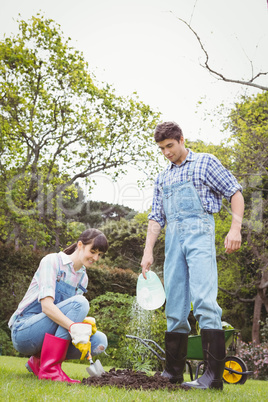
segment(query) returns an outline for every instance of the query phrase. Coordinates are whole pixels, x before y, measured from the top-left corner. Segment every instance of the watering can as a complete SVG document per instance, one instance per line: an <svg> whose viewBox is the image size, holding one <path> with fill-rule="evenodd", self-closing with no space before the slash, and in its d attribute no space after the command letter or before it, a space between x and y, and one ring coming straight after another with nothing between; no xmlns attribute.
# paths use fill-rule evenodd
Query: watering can
<svg viewBox="0 0 268 402"><path fill-rule="evenodd" d="M165 300L165 292L162 284L158 276L152 271L148 271L146 274L146 280L142 274L139 275L136 288L137 302L143 309L148 310L154 310L160 307L164 304Z"/></svg>

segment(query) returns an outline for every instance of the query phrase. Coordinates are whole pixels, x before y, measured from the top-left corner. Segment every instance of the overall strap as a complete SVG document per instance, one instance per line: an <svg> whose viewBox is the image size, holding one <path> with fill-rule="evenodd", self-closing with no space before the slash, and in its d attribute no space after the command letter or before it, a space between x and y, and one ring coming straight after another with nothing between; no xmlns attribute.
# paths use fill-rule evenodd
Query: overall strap
<svg viewBox="0 0 268 402"><path fill-rule="evenodd" d="M65 272L60 270L60 259L59 254L57 254L58 262L58 269L56 281L57 280L58 282L61 280L62 274L64 278L66 277L66 273Z"/></svg>
<svg viewBox="0 0 268 402"><path fill-rule="evenodd" d="M60 266L60 259L59 255L57 255L58 259L58 269L56 281L59 282L61 281L63 275L63 280L64 280L66 276L66 272L65 271L61 271ZM71 285L67 284L65 285L70 286L77 291L79 289L81 289L83 293L87 293L87 289L84 288L81 284L82 281L85 275L85 272L83 272L79 281L79 282L76 287L75 287Z"/></svg>
<svg viewBox="0 0 268 402"><path fill-rule="evenodd" d="M82 275L78 284L76 288L77 291L78 287L80 289L84 292L82 293L87 293L87 289L84 288L81 284L82 281L85 275L85 272L83 272L83 275Z"/></svg>
<svg viewBox="0 0 268 402"><path fill-rule="evenodd" d="M192 181L193 174L196 163L200 155L199 153L199 155L195 155L195 159L194 160L190 165L189 172L188 171L187 181Z"/></svg>

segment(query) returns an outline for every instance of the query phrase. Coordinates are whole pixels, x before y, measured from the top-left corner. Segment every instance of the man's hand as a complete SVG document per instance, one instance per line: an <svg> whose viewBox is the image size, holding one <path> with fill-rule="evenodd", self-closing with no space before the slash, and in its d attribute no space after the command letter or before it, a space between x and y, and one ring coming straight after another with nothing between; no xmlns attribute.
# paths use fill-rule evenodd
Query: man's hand
<svg viewBox="0 0 268 402"><path fill-rule="evenodd" d="M226 253L229 254L238 250L241 246L241 231L238 229L233 229L231 228L226 237L224 242L225 250Z"/></svg>
<svg viewBox="0 0 268 402"><path fill-rule="evenodd" d="M147 230L146 243L143 256L141 263L143 277L146 279L146 272L148 272L154 260L153 255L153 249L156 241L160 233L161 229L161 227L159 223L155 221L151 220L149 220L148 228Z"/></svg>
<svg viewBox="0 0 268 402"><path fill-rule="evenodd" d="M147 252L145 249L144 254L141 263L143 277L146 279L146 271L147 273L150 269L151 265L152 265L154 260L153 257L153 253L151 252Z"/></svg>

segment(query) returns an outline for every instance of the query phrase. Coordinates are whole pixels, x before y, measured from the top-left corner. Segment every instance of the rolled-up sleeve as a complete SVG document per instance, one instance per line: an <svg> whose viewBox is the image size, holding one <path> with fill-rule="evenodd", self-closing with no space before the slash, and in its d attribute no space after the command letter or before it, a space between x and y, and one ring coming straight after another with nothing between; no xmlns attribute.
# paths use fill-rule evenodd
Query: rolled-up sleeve
<svg viewBox="0 0 268 402"><path fill-rule="evenodd" d="M55 300L55 288L56 284L57 266L57 262L58 262L56 254L49 254L42 259L40 263L38 271L39 271L39 287L38 300L40 303L40 300L46 297L51 297Z"/></svg>
<svg viewBox="0 0 268 402"><path fill-rule="evenodd" d="M156 179L155 181L154 188L153 200L152 205L152 210L148 216L148 220L153 220L159 223L162 229L163 228L164 228L166 221L163 205L162 190L160 182L161 174L159 174Z"/></svg>
<svg viewBox="0 0 268 402"><path fill-rule="evenodd" d="M209 186L212 190L219 194L223 196L230 202L232 196L238 191L242 191L242 187L237 180L230 171L226 169L216 157L211 155L210 161L206 174L205 184Z"/></svg>

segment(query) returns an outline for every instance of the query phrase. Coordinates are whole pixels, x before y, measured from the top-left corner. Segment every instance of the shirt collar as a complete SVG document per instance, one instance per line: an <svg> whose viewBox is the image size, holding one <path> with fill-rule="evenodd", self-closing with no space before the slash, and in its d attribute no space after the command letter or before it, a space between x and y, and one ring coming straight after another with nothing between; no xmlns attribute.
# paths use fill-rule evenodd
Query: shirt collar
<svg viewBox="0 0 268 402"><path fill-rule="evenodd" d="M170 170L175 167L180 167L187 163L185 162L190 162L195 160L195 152L191 151L191 149L187 148L185 148L189 151L187 155L185 160L179 165L177 165L172 162L171 161L168 167L169 171Z"/></svg>
<svg viewBox="0 0 268 402"><path fill-rule="evenodd" d="M66 265L71 264L72 270L73 268L73 262L70 257L70 256L61 251L60 253L59 251L59 254L62 260L63 265ZM83 266L77 271L76 272L76 273L81 271L85 271L86 270L85 266Z"/></svg>

